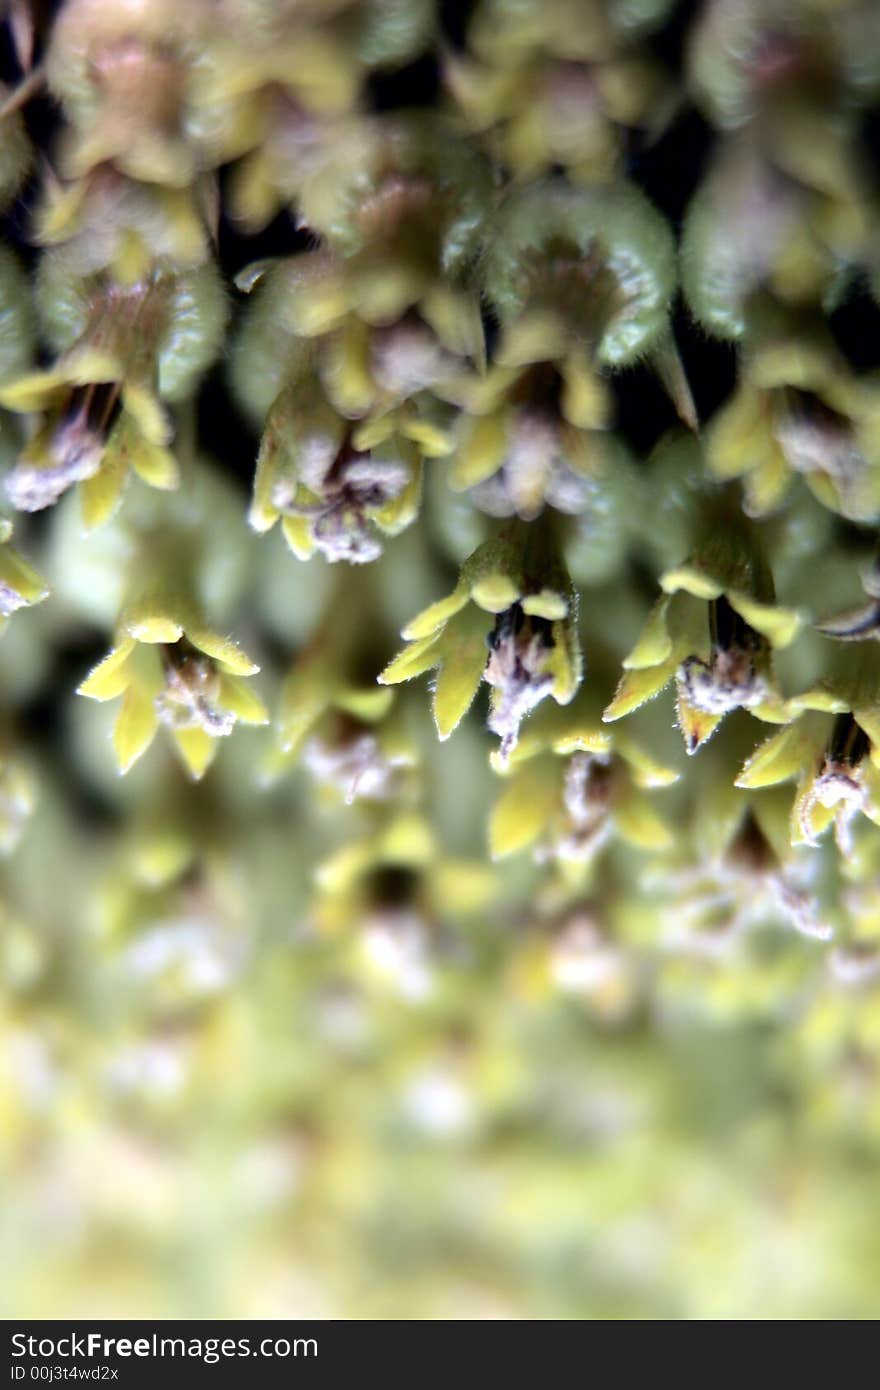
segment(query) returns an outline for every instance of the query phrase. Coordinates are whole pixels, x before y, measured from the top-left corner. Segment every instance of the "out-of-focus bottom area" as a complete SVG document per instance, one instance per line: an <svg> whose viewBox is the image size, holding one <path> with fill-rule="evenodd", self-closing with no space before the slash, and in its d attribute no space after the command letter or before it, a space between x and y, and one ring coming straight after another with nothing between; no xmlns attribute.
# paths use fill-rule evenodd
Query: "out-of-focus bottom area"
<svg viewBox="0 0 880 1390"><path fill-rule="evenodd" d="M434 764L433 840L417 814L322 799L303 772L261 788L247 740L229 740L209 779L191 785L160 748L122 780L109 771L105 737L75 706L53 760L35 760L32 814L0 873L0 1304L6 1318L873 1318L880 1298L880 1092L880 974L876 949L798 932L755 898L740 912L740 879L650 878L643 857L617 845L569 884L552 886L529 855L494 864L485 860L479 726L423 751ZM91 797L74 767L93 769L105 795ZM869 864L858 902L873 913Z"/></svg>
<svg viewBox="0 0 880 1390"><path fill-rule="evenodd" d="M7 984L0 1057L2 1305L7 1317L831 1318L874 1316L880 1291L877 1153L880 1115L871 1048L879 1025L874 984L836 978L818 968L820 944L778 932L754 934L732 955L663 958L599 946L585 920L552 937L520 920L482 927L427 957L403 921L363 921L357 930L319 930L279 915L283 930L247 933L246 898L228 881L225 913L210 915L203 881L170 903L154 885L152 926L135 937L106 935L107 905L63 937L64 881L44 872L39 892L26 843L21 878L53 903L59 927L49 946L12 916L4 923L3 960ZM260 841L266 882L290 853L285 832L263 825Z"/></svg>

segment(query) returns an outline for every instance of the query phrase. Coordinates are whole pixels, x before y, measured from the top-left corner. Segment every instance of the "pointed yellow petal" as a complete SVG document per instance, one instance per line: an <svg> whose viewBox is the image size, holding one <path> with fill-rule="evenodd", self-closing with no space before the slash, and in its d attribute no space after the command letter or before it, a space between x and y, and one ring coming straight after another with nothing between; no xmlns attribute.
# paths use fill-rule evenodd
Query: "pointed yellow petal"
<svg viewBox="0 0 880 1390"><path fill-rule="evenodd" d="M676 662L665 662L653 667L624 672L614 697L602 715L603 721L610 722L621 718L660 694L675 674Z"/></svg>
<svg viewBox="0 0 880 1390"><path fill-rule="evenodd" d="M126 773L136 760L140 758L152 741L159 723L152 696L135 683L127 688L113 731L113 744L120 773Z"/></svg>
<svg viewBox="0 0 880 1390"><path fill-rule="evenodd" d="M812 765L824 741L823 732L828 723L809 716L804 716L763 742L747 760L735 782L736 786L744 788L761 788L779 783L801 774Z"/></svg>
<svg viewBox="0 0 880 1390"><path fill-rule="evenodd" d="M611 408L611 398L608 385L597 373L585 354L572 355L566 359L563 368L564 385L561 400L562 413L571 424L581 430L601 430L608 426Z"/></svg>
<svg viewBox="0 0 880 1390"><path fill-rule="evenodd" d="M785 455L779 447L773 447L766 456L749 474L745 481L746 505L747 514L754 517L762 517L772 513L781 505L791 485L792 477Z"/></svg>
<svg viewBox="0 0 880 1390"><path fill-rule="evenodd" d="M443 740L449 737L472 703L487 663L486 628L485 617L470 606L448 624L441 639L443 662L434 687L433 712L439 736Z"/></svg>
<svg viewBox="0 0 880 1390"><path fill-rule="evenodd" d="M122 694L129 682L130 674L127 664L136 644L133 638L126 638L93 668L87 677L79 685L77 693L100 701L104 701L115 698Z"/></svg>
<svg viewBox="0 0 880 1390"><path fill-rule="evenodd" d="M543 669L551 675L553 680L552 691L553 698L560 704L569 704L578 689L582 677L583 659L575 624L566 620L553 623L553 645L543 664Z"/></svg>
<svg viewBox="0 0 880 1390"><path fill-rule="evenodd" d="M787 703L789 711L797 714L806 710L834 713L846 713L850 708L850 696L844 691L839 692L828 685L819 684L804 692L790 698Z"/></svg>
<svg viewBox="0 0 880 1390"><path fill-rule="evenodd" d="M731 591L727 594L731 605L753 629L767 638L773 646L781 649L790 644L797 635L803 624L803 616L796 610L758 601L745 594Z"/></svg>
<svg viewBox="0 0 880 1390"><path fill-rule="evenodd" d="M280 514L278 507L274 505L272 498L276 473L276 462L278 450L276 432L270 419L264 431L258 455L253 487L252 499L248 514L248 520L251 527L260 534L268 531L278 519Z"/></svg>
<svg viewBox="0 0 880 1390"><path fill-rule="evenodd" d="M408 462L411 470L409 480L399 496L374 512L372 518L377 526L388 535L395 536L407 527L417 517L421 499L423 467L421 461L411 445L405 446L406 452L410 455Z"/></svg>
<svg viewBox="0 0 880 1390"><path fill-rule="evenodd" d="M310 559L315 550L309 518L300 516L284 516L282 520L282 529L285 540L296 558L304 561Z"/></svg>
<svg viewBox="0 0 880 1390"><path fill-rule="evenodd" d="M452 439L448 432L427 420L411 417L403 420L400 427L401 434L406 438L411 440L418 446L419 452L424 459L446 457L452 452L453 446Z"/></svg>
<svg viewBox="0 0 880 1390"><path fill-rule="evenodd" d="M126 462L117 440L110 438L98 471L80 484L80 497L84 527L91 530L107 521L113 514L120 503L127 476Z"/></svg>
<svg viewBox="0 0 880 1390"><path fill-rule="evenodd" d="M321 374L327 396L336 410L347 418L360 418L367 414L374 403L377 389L371 373L370 334L365 324L356 315L349 315L337 333L330 336L323 345L321 361Z"/></svg>
<svg viewBox="0 0 880 1390"><path fill-rule="evenodd" d="M613 734L614 751L620 755L628 764L635 784L641 788L656 788L668 786L678 781L680 775L677 770L658 763L647 751L629 737L624 728Z"/></svg>
<svg viewBox="0 0 880 1390"><path fill-rule="evenodd" d="M217 754L218 742L201 728L173 730L173 739L188 771L194 780L200 780Z"/></svg>
<svg viewBox="0 0 880 1390"><path fill-rule="evenodd" d="M130 450L130 464L139 477L150 486L165 491L175 490L179 486L180 478L179 469L174 455L169 449L153 444L142 437Z"/></svg>
<svg viewBox="0 0 880 1390"><path fill-rule="evenodd" d="M268 712L263 702L245 679L222 672L220 679L220 693L218 702L221 707L235 714L237 720L248 724L261 725L269 722Z"/></svg>
<svg viewBox="0 0 880 1390"><path fill-rule="evenodd" d="M436 666L441 659L440 633L432 633L412 643L393 659L377 679L381 685L394 685L413 678Z"/></svg>
<svg viewBox="0 0 880 1390"><path fill-rule="evenodd" d="M0 550L0 590L6 589L19 596L23 603L30 605L39 603L49 595L49 588L41 575L10 546L4 544Z"/></svg>
<svg viewBox="0 0 880 1390"><path fill-rule="evenodd" d="M706 440L706 458L709 469L717 477L724 479L740 476L773 451L774 446L770 433L770 423L764 408L764 396L753 388L741 387L732 398L714 417Z"/></svg>
<svg viewBox="0 0 880 1390"><path fill-rule="evenodd" d="M503 409L488 415L472 417L463 424L454 462L449 477L450 486L456 490L463 490L478 484L495 473L503 461L507 449L508 427L508 412Z"/></svg>
<svg viewBox="0 0 880 1390"><path fill-rule="evenodd" d="M662 850L670 847L674 841L674 837L668 825L648 803L647 799L637 793L630 793L620 797L614 804L614 822L618 833L624 840L640 849L651 850Z"/></svg>
<svg viewBox="0 0 880 1390"><path fill-rule="evenodd" d="M690 703L679 690L676 703L678 725L683 737L686 752L690 755L695 754L708 740L718 728L724 716L720 714L711 714L699 709Z"/></svg>
<svg viewBox="0 0 880 1390"><path fill-rule="evenodd" d="M671 601L670 596L663 596L658 600L643 629L635 646L623 662L624 670L636 670L655 666L668 660L672 652L672 644L667 624L668 613Z"/></svg>
<svg viewBox="0 0 880 1390"><path fill-rule="evenodd" d="M709 600L718 598L723 591L723 586L716 580L694 565L685 564L669 570L663 574L660 581L662 589L670 595L682 590L698 598Z"/></svg>
<svg viewBox="0 0 880 1390"><path fill-rule="evenodd" d="M420 314L433 329L443 345L456 356L471 358L480 370L485 362L485 348L484 333L477 296L471 293L463 293L449 289L439 284L427 293L420 304Z"/></svg>
<svg viewBox="0 0 880 1390"><path fill-rule="evenodd" d="M126 379L122 388L122 393L125 411L131 416L138 431L148 443L157 446L167 445L173 436L173 428L171 420L155 393L148 384L136 380Z"/></svg>
<svg viewBox="0 0 880 1390"><path fill-rule="evenodd" d="M490 855L495 860L518 852L534 842L546 828L560 797L561 765L547 758L540 758L530 762L510 777L490 816L488 830Z"/></svg>
<svg viewBox="0 0 880 1390"><path fill-rule="evenodd" d="M424 610L402 629L402 636L407 640L418 640L434 634L455 614L463 608L470 598L467 583L460 581L453 592L446 598L438 601Z"/></svg>
<svg viewBox="0 0 880 1390"><path fill-rule="evenodd" d="M44 410L50 402L53 395L67 383L65 373L55 370L35 372L6 383L0 389L0 405L15 412L34 413Z"/></svg>
<svg viewBox="0 0 880 1390"><path fill-rule="evenodd" d="M486 574L473 583L471 592L474 602L487 612L495 614L503 612L519 599L521 591L514 579L500 572Z"/></svg>
<svg viewBox="0 0 880 1390"><path fill-rule="evenodd" d="M337 690L334 699L336 706L360 720L367 722L376 722L382 719L388 711L394 700L394 693L390 688L351 687ZM383 686L390 684L383 682Z"/></svg>
<svg viewBox="0 0 880 1390"><path fill-rule="evenodd" d="M351 440L353 447L357 450L367 452L377 448L388 442L396 432L398 418L396 412L390 411L384 414L378 414L358 424L352 432Z"/></svg>
<svg viewBox="0 0 880 1390"><path fill-rule="evenodd" d="M569 608L569 602L566 596L550 589L544 589L538 593L534 593L523 597L521 601L521 606L524 612L534 616L541 617L553 622L563 619L567 616Z"/></svg>
<svg viewBox="0 0 880 1390"><path fill-rule="evenodd" d="M199 624L187 623L186 634L192 644L208 656L222 665L232 674L246 676L256 674L260 669L232 638L220 635Z"/></svg>

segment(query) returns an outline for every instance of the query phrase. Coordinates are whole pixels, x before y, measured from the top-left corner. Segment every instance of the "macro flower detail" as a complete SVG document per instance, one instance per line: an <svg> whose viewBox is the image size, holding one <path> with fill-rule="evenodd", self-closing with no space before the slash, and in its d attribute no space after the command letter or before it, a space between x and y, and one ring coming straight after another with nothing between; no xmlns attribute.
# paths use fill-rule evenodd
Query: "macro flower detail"
<svg viewBox="0 0 880 1390"><path fill-rule="evenodd" d="M265 775L273 781L301 760L319 785L335 789L349 805L357 799L384 800L399 795L406 772L414 767L418 757L411 741L389 713L394 693L347 677L337 643L325 644L318 638L313 648L302 653L284 682L276 722L276 745L265 761Z"/></svg>
<svg viewBox="0 0 880 1390"><path fill-rule="evenodd" d="M284 536L297 558L307 559L317 550L330 562L370 563L382 553L383 537L395 535L408 526L417 513L421 486L421 458L416 444L405 434L381 430L348 429L326 406L290 390L274 403L261 448L250 517L255 530L266 531L281 517Z"/></svg>
<svg viewBox="0 0 880 1390"><path fill-rule="evenodd" d="M779 336L744 354L742 379L731 400L710 420L706 444L707 463L717 478L743 477L748 514L761 517L780 507L798 475L825 506L854 520L871 521L880 513L880 461L876 441L880 409L880 383L869 377L857 377L823 345L816 346Z"/></svg>
<svg viewBox="0 0 880 1390"><path fill-rule="evenodd" d="M669 305L675 286L675 269L668 229L650 204L626 183L577 190L559 180L548 180L516 189L498 211L483 271L486 295L501 324L489 372L477 378L463 377L448 388L450 397L466 408L457 432L451 483L455 489L470 489L475 503L491 515L534 519L548 505L568 514L584 511L589 497L589 479L608 472L606 436L612 417L612 396L604 374L651 354L662 375L668 367L677 383L678 362L669 331ZM676 402L690 418L692 409L682 375L683 396L676 391Z"/></svg>
<svg viewBox="0 0 880 1390"><path fill-rule="evenodd" d="M880 755L876 741L880 733L880 705L876 672L871 664L859 657L851 664L842 663L836 672L788 702L793 721L758 748L744 764L736 785L756 789L797 778L797 789L791 812L791 837L794 844L815 844L832 823L839 850L844 854L852 853L854 820L859 815L880 824Z"/></svg>
<svg viewBox="0 0 880 1390"><path fill-rule="evenodd" d="M423 462L449 453L452 444L442 418L449 384L485 355L478 294L470 263L476 259L477 235L489 209L489 169L478 159L454 160L451 138L415 116L371 124L366 148L341 141L317 152L302 192L302 213L327 242L310 253L247 266L236 279L240 289L253 296L232 364L233 387L262 434L250 517L254 528L265 532L282 515L284 535L299 559L320 550L330 561L370 562L380 555L383 535L398 535L418 514Z"/></svg>
<svg viewBox="0 0 880 1390"><path fill-rule="evenodd" d="M528 537L526 551L518 551L519 531L515 529L480 547L464 565L453 594L429 607L405 627L402 634L411 644L383 670L379 682L393 685L439 667L433 690L433 713L440 739L448 738L471 705L482 679L492 687L488 725L501 739L501 757L506 758L516 745L522 719L550 694L559 704L569 703L579 684L582 664L573 593L559 564L538 537Z"/></svg>
<svg viewBox="0 0 880 1390"><path fill-rule="evenodd" d="M491 515L501 517L516 515L525 520L535 519L547 505L567 514L584 511L589 495L588 476L602 473L606 459L602 432L609 422L610 410L606 385L574 352L560 367L541 362L516 368L495 364L481 380L458 389L473 414L463 418L456 443L449 483L458 490L470 489L476 505Z"/></svg>
<svg viewBox="0 0 880 1390"><path fill-rule="evenodd" d="M64 107L69 123L62 146L63 165L68 176L82 176L98 165L112 163L131 179L182 187L192 182L197 169L195 144L186 138L185 97L188 84L187 61L194 54L207 11L200 2L181 7L168 0L119 8L94 0L71 0L63 8L53 32L47 62L49 83Z"/></svg>
<svg viewBox="0 0 880 1390"><path fill-rule="evenodd" d="M74 484L82 484L83 519L89 528L106 520L118 504L130 469L155 488L172 489L178 485L178 466L171 450L172 424L161 398L173 399L187 390L206 365L217 345L224 317L216 281L208 270L191 277L172 277L159 273L130 285L81 281L60 258L44 262L43 286L49 336L66 345L53 365L0 385L0 406L41 418L5 482L7 495L17 510L34 511L49 507Z"/></svg>
<svg viewBox="0 0 880 1390"><path fill-rule="evenodd" d="M142 603L133 606L122 622L117 646L86 676L77 693L102 701L123 697L113 732L113 747L120 772L125 773L147 751L161 724L167 728L190 776L201 779L217 752L217 739L230 735L236 724L267 724L267 709L245 680L259 669L230 638L220 636L177 610L176 606Z"/></svg>
<svg viewBox="0 0 880 1390"><path fill-rule="evenodd" d="M317 147L364 133L350 118L362 99L362 87L372 73L385 71L414 58L427 45L434 28L434 7L425 0L343 0L331 8L234 0L226 9L227 23L208 37L208 59L193 85L197 125L209 135L212 153L218 162L235 159L229 197L236 219L250 231L260 231L284 205L294 204L302 189L304 169L314 165Z"/></svg>
<svg viewBox="0 0 880 1390"><path fill-rule="evenodd" d="M590 5L575 13L564 2L483 0L476 8L468 32L468 48L462 53L451 51L443 56L446 84L469 128L482 134L489 149L517 177L531 177L563 164L574 178L590 182L610 176L622 161L627 127L646 126L657 135L672 107L661 67L640 48L640 40L661 24L670 7L670 0L652 0L628 11L612 5Z"/></svg>
<svg viewBox="0 0 880 1390"><path fill-rule="evenodd" d="M802 624L801 614L772 602L772 583L765 567L734 543L732 550L720 545L714 554L698 555L693 561L666 572L661 579L662 594L647 622L637 643L623 663L624 671L614 698L602 717L608 722L620 719L660 693L674 679L676 687L678 721L688 753L694 754L715 731L725 715L740 707L769 722L786 722L786 707L776 687L772 669L772 648L789 646Z"/></svg>
<svg viewBox="0 0 880 1390"><path fill-rule="evenodd" d="M662 764L624 730L604 729L587 691L573 707L538 715L507 760L496 754L493 758L497 770L504 773L504 787L489 820L489 845L493 858L502 858L531 846L538 862L555 861L577 875L581 867L589 864L613 837L641 850L661 850L672 845L671 831L646 791L666 787L678 780L678 771Z"/></svg>

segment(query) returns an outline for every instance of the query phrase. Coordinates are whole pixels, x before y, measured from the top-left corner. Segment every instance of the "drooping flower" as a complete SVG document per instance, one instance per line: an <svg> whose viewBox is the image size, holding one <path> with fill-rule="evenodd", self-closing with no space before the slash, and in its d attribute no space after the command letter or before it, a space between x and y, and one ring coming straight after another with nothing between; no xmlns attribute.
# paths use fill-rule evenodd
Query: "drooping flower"
<svg viewBox="0 0 880 1390"><path fill-rule="evenodd" d="M710 544L683 565L667 571L661 578L662 593L635 646L623 662L624 672L613 699L602 716L607 722L620 719L660 693L674 679L676 687L678 721L688 753L694 754L715 731L726 714L740 707L769 722L784 722L788 716L772 672L772 647L785 647L794 639L803 621L799 612L774 604L772 578L757 549L732 527L724 533L720 525Z"/></svg>
<svg viewBox="0 0 880 1390"><path fill-rule="evenodd" d="M451 444L443 419L448 382L483 357L483 333L473 269L481 226L489 211L489 169L480 159L457 160L449 135L412 116L371 124L361 165L347 146L327 145L304 180L304 213L326 239L321 248L280 261L255 263L238 276L239 287L254 294L232 362L234 388L262 433L251 515L252 526L264 532L282 515L285 537L300 559L319 549L330 561L369 562L380 554L382 534L395 535L414 519L419 505L423 461L449 453Z"/></svg>
<svg viewBox="0 0 880 1390"><path fill-rule="evenodd" d="M338 629L351 627L343 614L337 613L330 633L322 630L295 662L282 687L279 712L276 721L276 745L264 763L266 776L274 780L301 760L319 784L336 789L348 804L358 799L383 800L398 794L403 788L406 771L415 765L418 755L400 724L387 718L394 692L361 682L349 673L350 656Z"/></svg>
<svg viewBox="0 0 880 1390"><path fill-rule="evenodd" d="M217 740L231 734L236 724L267 724L267 710L245 680L259 669L232 639L218 635L178 604L146 599L133 605L123 617L116 646L82 681L78 693L97 700L124 699L113 730L113 744L118 768L123 774L146 752L161 724L167 727L190 776L201 778L217 753Z"/></svg>
<svg viewBox="0 0 880 1390"><path fill-rule="evenodd" d="M805 846L790 844L788 801L783 787L767 794L732 785L724 749L711 750L671 854L656 857L643 877L643 888L662 902L663 936L667 950L723 959L735 947L737 939L756 928L776 925L788 927L808 938L827 941L834 933L833 893L822 892L828 862Z"/></svg>
<svg viewBox="0 0 880 1390"><path fill-rule="evenodd" d="M284 205L295 202L305 171L313 167L322 147L352 136L346 120L358 107L364 85L371 73L387 71L414 58L427 43L434 27L434 9L429 0L334 0L330 6L303 5L295 0L223 0L223 23L210 28L200 65L192 74L193 125L221 164L234 159L228 197L234 217L250 231L260 230Z"/></svg>
<svg viewBox="0 0 880 1390"><path fill-rule="evenodd" d="M880 453L876 444L880 414L880 382L871 376L856 377L822 337L812 338L802 330L795 338L790 327L757 339L743 355L740 383L733 395L710 422L706 440L707 465L717 478L743 477L746 512L761 517L777 509L785 499L796 476L801 476L822 505L857 521L871 521L880 514Z"/></svg>
<svg viewBox="0 0 880 1390"><path fill-rule="evenodd" d="M619 170L628 126L645 126L657 134L671 111L660 65L639 47L639 40L663 21L671 0L649 0L635 9L591 1L575 6L543 0L482 0L470 22L466 51L445 53L444 74L448 88L469 129L478 131L497 159L516 177L530 178L562 165L576 179L587 181L605 180Z"/></svg>
<svg viewBox="0 0 880 1390"><path fill-rule="evenodd" d="M330 562L369 563L381 555L383 536L394 536L411 523L417 513L421 488L421 452L416 442L390 420L388 435L383 439L384 428L351 427L308 389L283 391L272 407L261 447L250 516L254 529L266 531L280 518L286 540L299 559L307 559L317 550Z"/></svg>
<svg viewBox="0 0 880 1390"><path fill-rule="evenodd" d="M833 14L823 4L792 4L787 0L737 0L736 4L714 3L705 7L695 25L688 55L690 76L697 99L722 131L752 126L764 141L779 139L800 120L812 117L817 127L846 128L845 121L880 90L880 67L876 59L880 22L871 0L857 0ZM808 161L811 151L803 151L803 158Z"/></svg>
<svg viewBox="0 0 880 1390"><path fill-rule="evenodd" d="M574 351L560 364L539 361L519 366L503 366L496 362L482 379L457 390L467 408L459 420L450 483L457 490L468 489L480 509L496 517L518 516L525 521L536 518L547 505L567 514L585 511L590 495L590 479L605 472L606 452L603 434L610 420L610 403L605 383L592 372L584 355Z"/></svg>
<svg viewBox="0 0 880 1390"><path fill-rule="evenodd" d="M624 730L603 729L593 694L585 689L571 708L542 712L531 724L506 762L494 755L496 769L505 773L503 789L489 820L489 846L493 858L501 858L533 845L536 858L571 866L574 877L615 836L638 849L657 850L670 847L674 836L647 791L672 785L679 777L676 770L662 764Z"/></svg>
<svg viewBox="0 0 880 1390"><path fill-rule="evenodd" d="M84 519L90 528L106 520L118 504L130 469L155 488L176 488L179 471L171 449L172 423L163 403L187 395L217 349L226 313L215 271L206 268L191 275L172 275L157 269L146 278L126 285L101 276L85 281L71 272L63 256L46 256L41 265L44 328L60 355L51 366L0 385L0 404L21 413L39 416L36 428L6 480L6 493L18 510L35 511L52 505L71 485L81 484Z"/></svg>
<svg viewBox="0 0 880 1390"><path fill-rule="evenodd" d="M858 814L880 824L880 754L876 740L880 737L880 688L873 661L859 654L852 663L841 661L835 670L812 688L790 699L787 706L794 717L786 727L762 744L744 764L736 785L756 789L797 778L797 788L791 813L792 844L815 844L832 823L839 850L844 854L852 852L852 826Z"/></svg>
<svg viewBox="0 0 880 1390"><path fill-rule="evenodd" d="M522 720L550 694L560 705L570 702L580 681L582 661L576 627L576 602L569 581L540 528L515 526L483 545L466 561L453 594L427 608L402 630L410 644L379 676L380 683L396 684L438 667L434 684L433 713L440 739L447 739L464 716L483 679L492 687L488 727L501 738L501 757L506 758L516 745Z"/></svg>
<svg viewBox="0 0 880 1390"><path fill-rule="evenodd" d="M97 166L111 163L130 179L185 188L192 184L200 164L199 131L187 109L191 74L206 38L210 7L198 0L181 7L172 0L139 0L120 7L97 0L67 0L54 22L47 54L47 77L52 92L62 103L67 121L59 155L66 174L79 178Z"/></svg>

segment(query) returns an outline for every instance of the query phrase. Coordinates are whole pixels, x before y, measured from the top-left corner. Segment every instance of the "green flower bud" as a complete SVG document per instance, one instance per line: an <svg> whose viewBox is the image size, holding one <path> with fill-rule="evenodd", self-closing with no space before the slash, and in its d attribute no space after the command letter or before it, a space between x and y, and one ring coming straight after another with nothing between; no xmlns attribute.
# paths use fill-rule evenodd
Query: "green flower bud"
<svg viewBox="0 0 880 1390"><path fill-rule="evenodd" d="M487 295L504 328L515 326L518 341L526 329L554 346L554 357L564 344L585 346L598 364L617 368L648 354L667 328L670 303L676 287L674 247L669 227L639 190L623 182L593 189L575 189L560 181L550 181L512 192L499 211L485 261L484 282Z"/></svg>

